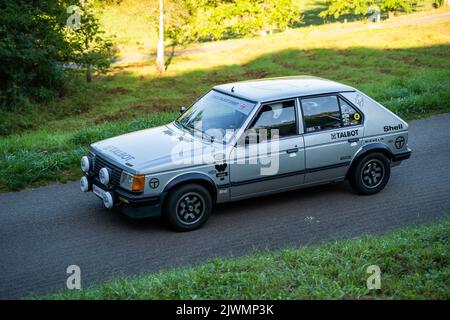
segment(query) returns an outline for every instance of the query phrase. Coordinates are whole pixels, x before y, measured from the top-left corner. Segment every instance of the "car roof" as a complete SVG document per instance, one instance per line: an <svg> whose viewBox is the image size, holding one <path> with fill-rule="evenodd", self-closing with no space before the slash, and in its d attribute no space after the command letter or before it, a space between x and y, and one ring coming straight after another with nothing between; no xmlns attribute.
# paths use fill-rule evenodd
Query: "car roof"
<svg viewBox="0 0 450 320"><path fill-rule="evenodd" d="M292 76L290 77L285 77L261 79L244 81L224 84L215 86L214 89L222 92L228 94L238 97L257 102L269 101L300 96L339 92L346 91L355 91L355 89L349 86L336 82L318 77L306 76Z"/></svg>

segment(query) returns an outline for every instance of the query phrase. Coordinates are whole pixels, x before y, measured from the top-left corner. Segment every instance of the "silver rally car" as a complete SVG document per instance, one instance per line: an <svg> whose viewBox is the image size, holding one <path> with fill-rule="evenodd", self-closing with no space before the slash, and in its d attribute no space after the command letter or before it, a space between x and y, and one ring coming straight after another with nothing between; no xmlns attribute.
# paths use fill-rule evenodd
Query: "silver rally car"
<svg viewBox="0 0 450 320"><path fill-rule="evenodd" d="M361 194L368 195L381 191L389 180L391 168L410 157L411 151L408 147L408 124L396 115L355 88L335 82L315 77L298 76L238 82L216 86L187 108L180 108L180 116L172 123L111 138L92 144L90 154L81 158L81 168L85 174L80 181L81 191L91 191L103 200L104 206L110 208L120 205L122 212L133 218L163 216L174 229L181 231L194 230L206 222L215 204L348 179L353 188Z"/></svg>

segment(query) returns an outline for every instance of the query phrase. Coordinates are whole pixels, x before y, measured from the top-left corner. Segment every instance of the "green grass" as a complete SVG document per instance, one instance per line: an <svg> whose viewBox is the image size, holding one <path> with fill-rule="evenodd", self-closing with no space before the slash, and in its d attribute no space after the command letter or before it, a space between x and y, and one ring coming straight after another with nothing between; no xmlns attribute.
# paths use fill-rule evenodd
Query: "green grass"
<svg viewBox="0 0 450 320"><path fill-rule="evenodd" d="M3 139L1 145L2 150L0 156L2 166L0 170L0 189L18 190L28 186L36 186L41 184L45 181L53 181L66 182L80 177L79 160L82 156L87 154L89 144L108 137L164 124L175 118L176 114L167 112L139 118L131 121L109 122L67 133L62 132L54 133L46 131L19 136L14 136Z"/></svg>
<svg viewBox="0 0 450 320"><path fill-rule="evenodd" d="M397 230L381 236L365 236L353 239L283 250L257 252L243 257L223 259L214 259L196 266L161 271L155 274L119 278L78 291L66 291L38 298L49 299L450 299L450 221L448 217L439 221L424 225ZM369 265L378 265L381 271L381 290L368 290L366 284L369 275L366 271Z"/></svg>
<svg viewBox="0 0 450 320"><path fill-rule="evenodd" d="M34 105L28 110L0 113L0 191L19 190L28 186L37 186L50 182L72 180L80 175L79 157L85 153L90 143L122 133L166 123L174 119L180 105L187 105L212 86L221 83L256 78L308 74L339 81L357 87L407 120L420 118L432 114L450 112L450 22L435 24L380 29L360 28L353 30L339 24L297 29L263 38L230 40L204 45L209 48L214 45L229 49L210 52L199 51L175 57L163 77L157 73L153 61L149 61L114 67L107 75L97 76L91 84L84 83L77 75L73 75L67 85L66 95L48 104Z"/></svg>

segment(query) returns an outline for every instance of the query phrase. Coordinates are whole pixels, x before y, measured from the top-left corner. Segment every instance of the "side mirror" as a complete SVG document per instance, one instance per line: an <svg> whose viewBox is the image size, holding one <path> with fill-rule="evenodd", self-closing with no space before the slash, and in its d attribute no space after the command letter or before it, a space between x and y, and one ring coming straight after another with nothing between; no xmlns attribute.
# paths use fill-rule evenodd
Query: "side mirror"
<svg viewBox="0 0 450 320"><path fill-rule="evenodd" d="M181 106L179 110L179 114L181 115L186 111L186 107L182 106Z"/></svg>

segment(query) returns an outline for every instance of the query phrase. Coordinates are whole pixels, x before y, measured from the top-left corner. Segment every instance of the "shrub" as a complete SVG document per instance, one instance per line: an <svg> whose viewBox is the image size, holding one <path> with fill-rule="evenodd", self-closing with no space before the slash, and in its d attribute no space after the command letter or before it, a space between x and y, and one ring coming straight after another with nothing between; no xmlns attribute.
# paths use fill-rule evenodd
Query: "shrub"
<svg viewBox="0 0 450 320"><path fill-rule="evenodd" d="M298 5L292 0L205 0L199 1L189 0L185 0L177 4L177 16L170 15L167 33L175 44L199 41L217 40L275 30L283 30L287 27L300 21L301 17Z"/></svg>

